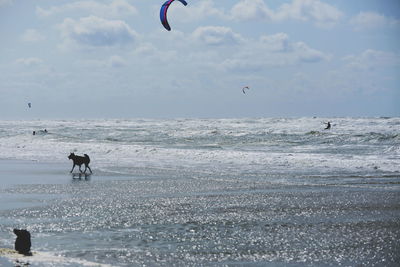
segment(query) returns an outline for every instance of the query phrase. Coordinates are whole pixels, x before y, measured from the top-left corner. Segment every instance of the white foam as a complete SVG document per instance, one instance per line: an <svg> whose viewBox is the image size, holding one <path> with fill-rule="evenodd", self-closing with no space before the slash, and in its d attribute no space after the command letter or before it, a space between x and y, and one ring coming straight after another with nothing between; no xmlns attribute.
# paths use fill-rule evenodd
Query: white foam
<svg viewBox="0 0 400 267"><path fill-rule="evenodd" d="M16 121L0 122L1 135L0 140L0 158L65 162L69 164L67 157L70 152L90 154L92 168L131 167L181 168L225 172L251 172L292 171L330 172L339 170L350 171L371 170L375 165L380 171L399 172L397 161L400 157L399 138L387 142L380 140L380 136L391 135L396 136L396 128L391 126L400 124L400 118L386 119L368 119L336 118L324 119L301 118L297 119L272 119L170 120L103 120L47 121L25 122ZM49 134L31 135L32 130L48 128ZM323 131L323 122L330 120L334 126L330 131ZM358 148L371 151L356 152ZM313 131L319 134L306 134ZM377 150L378 144L383 149Z"/></svg>
<svg viewBox="0 0 400 267"><path fill-rule="evenodd" d="M33 252L32 256L26 256L19 254L15 251L11 249L6 249L0 248L0 257L7 259L11 263L17 263L22 266L29 265L34 265L47 267L60 266L71 266L71 264L75 264L81 266L89 266L108 267L113 266L108 264L103 264L89 261L75 258L70 258L58 255L48 252Z"/></svg>

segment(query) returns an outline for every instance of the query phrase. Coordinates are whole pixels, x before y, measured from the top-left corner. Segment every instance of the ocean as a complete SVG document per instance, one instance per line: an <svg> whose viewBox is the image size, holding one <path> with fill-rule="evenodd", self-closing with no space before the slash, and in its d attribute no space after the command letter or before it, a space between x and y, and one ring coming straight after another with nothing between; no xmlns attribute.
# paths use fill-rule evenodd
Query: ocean
<svg viewBox="0 0 400 267"><path fill-rule="evenodd" d="M400 259L400 118L306 118L175 119L38 120L26 121L0 121L0 159L5 167L8 161L29 162L20 172L28 172L28 177L19 182L8 180L0 188L0 199L33 199L19 206L0 209L0 247L12 247L12 228L27 228L33 234L33 250L64 259L56 261L46 257L39 263L26 259L33 266L98 266L190 266L219 265L286 266L313 265L317 266L358 265L396 266ZM67 157L72 152L79 155L89 154L93 175L78 175L78 168L70 175L72 164ZM324 130L326 121L331 121L332 129Z"/></svg>

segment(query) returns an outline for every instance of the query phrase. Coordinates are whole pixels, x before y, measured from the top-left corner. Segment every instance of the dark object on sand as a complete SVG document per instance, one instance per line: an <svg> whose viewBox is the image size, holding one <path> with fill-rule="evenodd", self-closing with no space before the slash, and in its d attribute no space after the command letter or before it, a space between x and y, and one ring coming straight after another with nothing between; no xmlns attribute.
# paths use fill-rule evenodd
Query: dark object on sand
<svg viewBox="0 0 400 267"><path fill-rule="evenodd" d="M26 255L31 255L30 248L31 250L31 237L30 233L26 230L22 229L14 229L13 231L16 236L17 234L17 237L15 243L15 250L19 252L18 253Z"/></svg>
<svg viewBox="0 0 400 267"><path fill-rule="evenodd" d="M90 171L91 174L92 172L90 166L89 168L90 159L88 155L86 154L84 154L83 158L82 156L78 156L73 153L72 153L67 157L72 160L73 160L73 166L70 172L72 173L73 170L76 165L80 166L79 167L80 172L86 173L87 167ZM81 165L83 164L85 165L85 169L83 172L81 169Z"/></svg>
<svg viewBox="0 0 400 267"><path fill-rule="evenodd" d="M37 134L35 133L37 132L33 131L33 135Z"/></svg>

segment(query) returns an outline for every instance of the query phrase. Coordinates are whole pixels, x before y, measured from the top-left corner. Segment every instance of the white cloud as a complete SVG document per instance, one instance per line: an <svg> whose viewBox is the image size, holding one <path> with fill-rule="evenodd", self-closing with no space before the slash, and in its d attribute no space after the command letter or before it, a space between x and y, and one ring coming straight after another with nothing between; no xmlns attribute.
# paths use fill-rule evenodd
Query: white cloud
<svg viewBox="0 0 400 267"><path fill-rule="evenodd" d="M283 33L277 33L279 34L269 35L265 35L260 37L260 42L265 45L266 49L271 50L269 51L274 51L278 52L278 51L282 52L289 51L290 48L289 37L287 34Z"/></svg>
<svg viewBox="0 0 400 267"><path fill-rule="evenodd" d="M230 10L226 11L216 7L213 0L206 0L196 2L188 7L178 4L171 7L169 11L169 17L184 21L205 19L208 17L213 17L226 20L236 20L241 21L262 20L272 22L280 22L290 20L305 21L309 21L321 27L330 27L336 24L343 17L343 13L337 8L331 5L318 0L294 0L290 3L281 4L275 11L267 5L265 0L241 0L234 4Z"/></svg>
<svg viewBox="0 0 400 267"><path fill-rule="evenodd" d="M246 42L246 46L237 53L223 61L220 68L227 70L252 71L259 71L265 68L272 67L282 67L305 63L314 63L329 60L330 56L322 52L312 48L303 42L292 42L287 34L283 33L279 33L274 35L267 35L261 36L258 42Z"/></svg>
<svg viewBox="0 0 400 267"><path fill-rule="evenodd" d="M36 8L36 14L41 17L53 16L61 13L68 12L84 11L91 15L99 16L103 17L112 18L118 18L123 16L136 15L138 12L136 8L130 4L125 0L114 0L107 4L100 3L96 1L92 1L80 1L74 2L59 6L54 6L47 9L39 7Z"/></svg>
<svg viewBox="0 0 400 267"><path fill-rule="evenodd" d="M330 56L325 54L322 52L311 48L306 44L302 42L298 42L293 44L293 50L296 58L298 62L306 63L310 63L319 62L330 59Z"/></svg>
<svg viewBox="0 0 400 267"><path fill-rule="evenodd" d="M28 29L22 34L21 39L22 41L27 42L39 42L45 40L45 37L40 33L36 30L34 29Z"/></svg>
<svg viewBox="0 0 400 267"><path fill-rule="evenodd" d="M31 57L27 58L20 58L15 61L18 65L22 65L27 67L31 67L35 66L42 65L44 61L42 59L34 57Z"/></svg>
<svg viewBox="0 0 400 267"><path fill-rule="evenodd" d="M93 16L82 18L78 20L74 20L69 18L64 20L64 22L58 27L61 29L61 33L65 41L74 43L79 45L91 47L104 47L128 45L133 43L138 37L136 32L130 28L130 26L123 21L119 20L107 20Z"/></svg>
<svg viewBox="0 0 400 267"><path fill-rule="evenodd" d="M157 48L154 44L150 43L142 43L134 50L132 55L138 60L144 60L144 62L159 65L161 61L162 62L166 62L170 63L173 62L175 63L178 59L179 60L183 59L183 57L177 53L179 52L174 48L163 47L162 49ZM185 59L187 59L187 57L184 58Z"/></svg>
<svg viewBox="0 0 400 267"><path fill-rule="evenodd" d="M120 56L118 55L113 55L108 58L104 59L90 59L78 60L77 63L79 66L83 66L86 67L92 71L95 72L94 70L97 69L96 71L107 69L105 70L109 72L109 68L122 68L127 66L127 61Z"/></svg>
<svg viewBox="0 0 400 267"><path fill-rule="evenodd" d="M232 19L241 20L264 20L277 22L289 20L312 21L318 26L332 26L338 22L343 16L343 14L340 10L333 6L318 0L294 0L290 3L283 4L276 10L272 10L265 4L264 0L242 0L231 9L231 15Z"/></svg>
<svg viewBox="0 0 400 267"><path fill-rule="evenodd" d="M399 78L400 54L391 52L369 49L368 49L360 53L347 56L341 59L344 64L340 64L340 69L330 71L330 75L326 76L327 80L326 85L331 86L335 91L344 93L357 92L365 95L380 91L398 90Z"/></svg>
<svg viewBox="0 0 400 267"><path fill-rule="evenodd" d="M341 19L343 15L343 13L335 7L326 3L322 2L318 0L295 0L290 4L284 4L280 7L278 12L276 14L276 19L281 20L290 19L308 21L314 21L317 25L322 26L329 26L333 25Z"/></svg>
<svg viewBox="0 0 400 267"><path fill-rule="evenodd" d="M225 18L226 16L223 11L215 7L213 0L204 0L193 3L190 3L190 7L186 7L178 3L170 8L168 12L169 12L170 17L174 17L180 20L200 20L209 17Z"/></svg>
<svg viewBox="0 0 400 267"><path fill-rule="evenodd" d="M389 52L375 50L371 49L367 49L362 53L358 55L350 55L343 58L344 61L347 62L347 67L357 70L375 70L378 68L384 68L391 67L400 66L400 55Z"/></svg>
<svg viewBox="0 0 400 267"><path fill-rule="evenodd" d="M135 55L146 56L152 55L156 54L157 50L157 49L153 44L149 43L143 43L143 44L135 49L134 53Z"/></svg>
<svg viewBox="0 0 400 267"><path fill-rule="evenodd" d="M274 16L274 12L268 8L264 1L262 0L242 0L234 6L231 10L231 15L233 19L242 20L262 20L266 19L268 20L272 20Z"/></svg>
<svg viewBox="0 0 400 267"><path fill-rule="evenodd" d="M354 30L360 31L363 30L370 30L383 28L387 27L400 26L400 21L393 18L387 17L381 14L380 14L373 12L360 12L359 14L355 16L350 20L350 24L353 26Z"/></svg>
<svg viewBox="0 0 400 267"><path fill-rule="evenodd" d="M192 34L192 38L203 43L207 45L228 45L237 44L242 42L242 37L238 34L234 32L230 28L226 27L216 26L208 26L204 27L200 27L195 30Z"/></svg>

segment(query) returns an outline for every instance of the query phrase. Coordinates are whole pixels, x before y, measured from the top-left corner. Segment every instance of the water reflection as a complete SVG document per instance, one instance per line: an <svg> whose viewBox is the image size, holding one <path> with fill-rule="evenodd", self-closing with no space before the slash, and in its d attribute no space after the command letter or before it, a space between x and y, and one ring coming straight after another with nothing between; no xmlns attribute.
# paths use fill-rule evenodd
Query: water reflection
<svg viewBox="0 0 400 267"><path fill-rule="evenodd" d="M73 181L80 180L84 180L89 181L91 178L91 174L83 173L73 173L71 174Z"/></svg>

